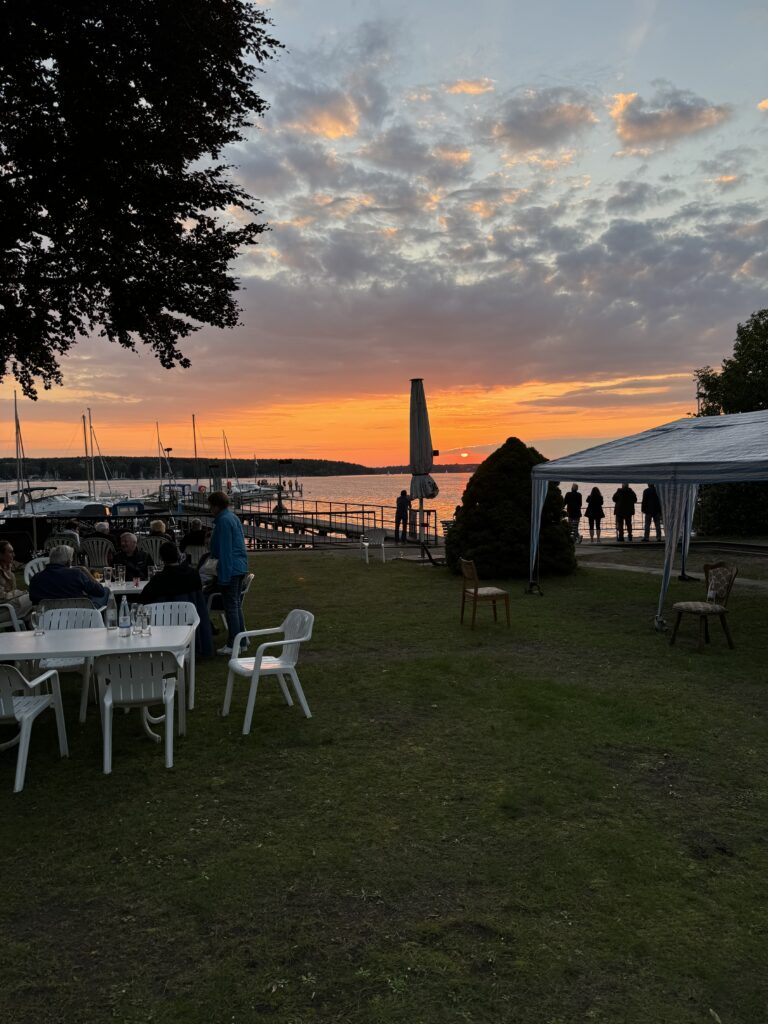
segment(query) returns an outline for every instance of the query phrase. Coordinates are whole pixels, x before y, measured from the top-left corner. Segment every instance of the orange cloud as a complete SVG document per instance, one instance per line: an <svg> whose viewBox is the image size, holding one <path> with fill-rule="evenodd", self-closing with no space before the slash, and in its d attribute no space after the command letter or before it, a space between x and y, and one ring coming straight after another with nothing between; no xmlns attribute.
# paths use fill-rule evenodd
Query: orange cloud
<svg viewBox="0 0 768 1024"><path fill-rule="evenodd" d="M615 94L610 112L618 135L622 142L631 149L658 145L716 127L730 116L730 109L724 105L714 105L683 91L668 89L661 92L647 104L636 92Z"/></svg>
<svg viewBox="0 0 768 1024"><path fill-rule="evenodd" d="M768 97L757 104L757 109L764 110L768 111Z"/></svg>
<svg viewBox="0 0 768 1024"><path fill-rule="evenodd" d="M493 82L487 78L483 78L473 80L461 79L444 86L444 91L451 94L479 95L494 91L495 87Z"/></svg>
<svg viewBox="0 0 768 1024"><path fill-rule="evenodd" d="M464 148L445 146L437 146L432 151L433 155L438 159L447 162L461 165L467 163L471 158L471 153L468 149Z"/></svg>
<svg viewBox="0 0 768 1024"><path fill-rule="evenodd" d="M323 137L333 140L345 137L354 137L359 129L360 113L351 98L344 96L340 96L322 103L306 105L300 118L292 120L286 125L290 130Z"/></svg>

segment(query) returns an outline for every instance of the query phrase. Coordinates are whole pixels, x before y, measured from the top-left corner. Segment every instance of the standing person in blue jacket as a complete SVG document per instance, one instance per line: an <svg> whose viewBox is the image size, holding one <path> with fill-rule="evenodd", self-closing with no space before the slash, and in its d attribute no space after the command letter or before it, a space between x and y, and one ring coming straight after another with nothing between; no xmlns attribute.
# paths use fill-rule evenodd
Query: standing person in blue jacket
<svg viewBox="0 0 768 1024"><path fill-rule="evenodd" d="M241 603L242 581L248 570L247 555L242 525L239 519L229 508L229 498L223 491L215 491L208 496L208 503L214 518L213 530L210 541L211 556L217 560L217 579L228 627L228 642L216 653L228 655L232 653L235 635L245 629Z"/></svg>

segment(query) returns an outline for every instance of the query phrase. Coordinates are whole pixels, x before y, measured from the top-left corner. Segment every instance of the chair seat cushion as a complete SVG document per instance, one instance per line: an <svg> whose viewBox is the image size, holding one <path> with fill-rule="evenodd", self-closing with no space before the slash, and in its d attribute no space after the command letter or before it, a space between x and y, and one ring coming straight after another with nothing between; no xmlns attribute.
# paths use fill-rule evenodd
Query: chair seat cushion
<svg viewBox="0 0 768 1024"><path fill-rule="evenodd" d="M728 610L724 607L717 604L706 602L697 602L678 602L673 605L673 611L678 612L684 612L702 615L717 615L725 613Z"/></svg>
<svg viewBox="0 0 768 1024"><path fill-rule="evenodd" d="M281 659L265 656L261 662L261 672L264 673L286 671L287 667ZM230 665L241 673L250 675L254 668L255 658L252 657L242 658L231 659Z"/></svg>
<svg viewBox="0 0 768 1024"><path fill-rule="evenodd" d="M476 592L478 597L484 597L488 598L493 597L503 597L507 595L506 591L500 588L490 587L479 587ZM466 592L468 596L474 596L475 592L474 589L467 588Z"/></svg>

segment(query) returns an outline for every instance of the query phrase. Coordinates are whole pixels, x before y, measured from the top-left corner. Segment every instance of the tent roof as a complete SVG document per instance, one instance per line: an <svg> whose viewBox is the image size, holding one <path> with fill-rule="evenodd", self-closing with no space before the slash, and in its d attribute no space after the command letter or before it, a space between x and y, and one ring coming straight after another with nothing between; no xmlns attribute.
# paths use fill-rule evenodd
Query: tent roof
<svg viewBox="0 0 768 1024"><path fill-rule="evenodd" d="M535 466L532 471L532 479L567 480L582 480L590 482L648 482L705 483L768 480L768 409L756 412L699 418L689 417Z"/></svg>

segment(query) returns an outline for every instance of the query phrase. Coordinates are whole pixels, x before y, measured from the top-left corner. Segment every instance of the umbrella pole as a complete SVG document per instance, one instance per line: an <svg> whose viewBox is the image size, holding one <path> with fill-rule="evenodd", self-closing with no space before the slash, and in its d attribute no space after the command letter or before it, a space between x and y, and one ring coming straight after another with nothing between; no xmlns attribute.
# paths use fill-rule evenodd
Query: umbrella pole
<svg viewBox="0 0 768 1024"><path fill-rule="evenodd" d="M419 497L419 522L418 526L419 536L419 543L423 544L424 540L423 517L424 505L424 501L423 497Z"/></svg>

